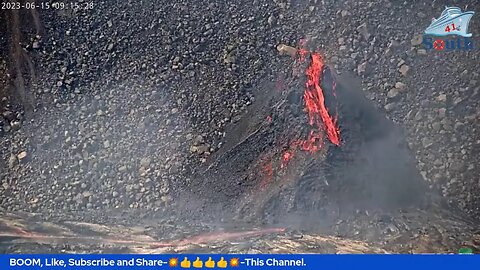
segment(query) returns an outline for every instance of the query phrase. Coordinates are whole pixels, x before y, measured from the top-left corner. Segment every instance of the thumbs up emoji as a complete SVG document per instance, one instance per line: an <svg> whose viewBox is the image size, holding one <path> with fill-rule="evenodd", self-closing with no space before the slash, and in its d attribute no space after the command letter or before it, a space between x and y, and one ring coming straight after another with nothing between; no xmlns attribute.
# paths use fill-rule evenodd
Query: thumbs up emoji
<svg viewBox="0 0 480 270"><path fill-rule="evenodd" d="M209 268L213 268L215 267L215 263L210 256L207 261L205 263L205 267Z"/></svg>
<svg viewBox="0 0 480 270"><path fill-rule="evenodd" d="M184 268L190 268L191 264L191 263L186 256L185 258L184 256L184 259L180 264L181 267Z"/></svg>
<svg viewBox="0 0 480 270"><path fill-rule="evenodd" d="M227 266L227 261L223 258L225 257L221 257L220 261L217 262L217 267L220 268L226 268Z"/></svg>
<svg viewBox="0 0 480 270"><path fill-rule="evenodd" d="M201 268L203 267L203 263L198 256L195 261L193 263L193 267L196 268Z"/></svg>

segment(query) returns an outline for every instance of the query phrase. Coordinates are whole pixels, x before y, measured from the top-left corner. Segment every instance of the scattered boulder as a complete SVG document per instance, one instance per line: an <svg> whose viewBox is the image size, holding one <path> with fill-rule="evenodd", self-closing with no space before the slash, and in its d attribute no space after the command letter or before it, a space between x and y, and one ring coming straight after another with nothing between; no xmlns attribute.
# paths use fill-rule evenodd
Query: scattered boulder
<svg viewBox="0 0 480 270"><path fill-rule="evenodd" d="M39 41L34 41L32 45L32 48L35 49L39 49L40 48L40 44Z"/></svg>
<svg viewBox="0 0 480 270"><path fill-rule="evenodd" d="M390 112L394 110L396 106L396 104L394 103L389 103L385 105L384 108L387 112Z"/></svg>
<svg viewBox="0 0 480 270"><path fill-rule="evenodd" d="M140 162L141 167L142 167L146 168L150 166L151 160L150 158L146 157L147 158L142 158Z"/></svg>
<svg viewBox="0 0 480 270"><path fill-rule="evenodd" d="M406 87L406 85L404 83L400 82L396 82L395 87L396 88L400 90L404 90Z"/></svg>
<svg viewBox="0 0 480 270"><path fill-rule="evenodd" d="M426 55L427 53L426 49L418 49L417 52L418 55Z"/></svg>
<svg viewBox="0 0 480 270"><path fill-rule="evenodd" d="M196 145L198 146L193 145L190 147L190 151L193 153L196 153L200 155L204 154L209 153L210 147L210 145L206 144L202 144L200 145Z"/></svg>
<svg viewBox="0 0 480 270"><path fill-rule="evenodd" d="M444 103L447 101L447 97L446 94L439 94L441 95L437 96L436 100L439 102Z"/></svg>
<svg viewBox="0 0 480 270"><path fill-rule="evenodd" d="M15 167L18 163L19 162L17 156L13 154L11 154L8 160L8 167L11 169Z"/></svg>
<svg viewBox="0 0 480 270"><path fill-rule="evenodd" d="M13 132L14 131L19 130L21 128L21 124L20 121L12 121L10 124L10 126Z"/></svg>
<svg viewBox="0 0 480 270"><path fill-rule="evenodd" d="M287 55L293 57L295 57L297 54L297 49L293 47L284 44L280 44L276 47L280 54L281 55Z"/></svg>
<svg viewBox="0 0 480 270"><path fill-rule="evenodd" d="M421 44L422 44L423 38L424 37L420 34L416 34L412 39L411 41L411 45L413 46L417 46Z"/></svg>
<svg viewBox="0 0 480 270"><path fill-rule="evenodd" d="M387 93L387 97L390 98L394 98L398 96L400 91L399 90L398 88L393 88Z"/></svg>
<svg viewBox="0 0 480 270"><path fill-rule="evenodd" d="M25 151L21 151L17 156L18 160L21 162L26 160L27 156L27 152Z"/></svg>
<svg viewBox="0 0 480 270"><path fill-rule="evenodd" d="M399 72L404 76L406 76L407 75L410 68L408 65L404 64L400 66Z"/></svg>
<svg viewBox="0 0 480 270"><path fill-rule="evenodd" d="M367 61L366 61L361 64L357 66L357 71L358 75L367 75L369 73L369 69L370 67Z"/></svg>

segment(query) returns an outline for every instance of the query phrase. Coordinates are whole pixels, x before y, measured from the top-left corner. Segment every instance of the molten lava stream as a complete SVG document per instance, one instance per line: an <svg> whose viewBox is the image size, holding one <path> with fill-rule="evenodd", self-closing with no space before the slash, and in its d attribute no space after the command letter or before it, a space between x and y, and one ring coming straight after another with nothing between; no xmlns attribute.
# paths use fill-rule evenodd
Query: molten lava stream
<svg viewBox="0 0 480 270"><path fill-rule="evenodd" d="M306 70L306 74L307 78L306 87L304 94L304 99L307 112L309 119L309 124L316 127L321 132L324 128L328 137L331 142L336 145L340 145L340 132L335 120L331 117L325 105L325 99L323 91L321 87L321 77L323 73L324 63L320 54L313 52L311 55L311 62L309 66Z"/></svg>

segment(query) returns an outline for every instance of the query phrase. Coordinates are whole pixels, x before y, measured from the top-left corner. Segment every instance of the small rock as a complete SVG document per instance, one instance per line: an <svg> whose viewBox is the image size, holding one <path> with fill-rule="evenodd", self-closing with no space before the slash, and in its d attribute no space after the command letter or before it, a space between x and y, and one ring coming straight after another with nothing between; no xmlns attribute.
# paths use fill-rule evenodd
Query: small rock
<svg viewBox="0 0 480 270"><path fill-rule="evenodd" d="M426 49L418 49L417 52L418 55L426 55L427 53Z"/></svg>
<svg viewBox="0 0 480 270"><path fill-rule="evenodd" d="M400 67L399 72L404 76L406 76L409 70L410 69L408 65L404 64Z"/></svg>
<svg viewBox="0 0 480 270"><path fill-rule="evenodd" d="M385 105L384 108L387 112L390 112L394 110L396 106L396 104L394 103L389 103Z"/></svg>
<svg viewBox="0 0 480 270"><path fill-rule="evenodd" d="M360 76L361 75L366 73L368 66L368 62L365 62L363 63L359 65L358 64L357 71Z"/></svg>
<svg viewBox="0 0 480 270"><path fill-rule="evenodd" d="M194 145L193 144L190 148L190 152L195 153L198 151L198 147Z"/></svg>
<svg viewBox="0 0 480 270"><path fill-rule="evenodd" d="M430 182L430 180L427 175L427 172L425 171L421 171L420 173L423 178L425 181Z"/></svg>
<svg viewBox="0 0 480 270"><path fill-rule="evenodd" d="M12 154L11 154L8 160L8 165L10 169L11 169L17 165L18 163L18 159L16 155Z"/></svg>
<svg viewBox="0 0 480 270"><path fill-rule="evenodd" d="M270 26L274 24L275 22L275 18L272 14L271 17L270 15L267 21L267 22Z"/></svg>
<svg viewBox="0 0 480 270"><path fill-rule="evenodd" d="M417 46L421 44L422 44L423 38L424 37L420 34L418 34L414 36L411 41L411 45L413 46Z"/></svg>
<svg viewBox="0 0 480 270"><path fill-rule="evenodd" d="M389 98L393 98L397 97L399 93L399 89L397 88L393 88L387 93L387 97Z"/></svg>
<svg viewBox="0 0 480 270"><path fill-rule="evenodd" d="M396 82L395 87L396 88L400 90L404 90L406 86L404 83L400 82Z"/></svg>
<svg viewBox="0 0 480 270"><path fill-rule="evenodd" d="M151 159L147 157L148 158L142 158L140 162L141 167L142 167L146 168L150 166L151 160Z"/></svg>
<svg viewBox="0 0 480 270"><path fill-rule="evenodd" d="M18 160L20 161L25 160L27 156L27 152L25 151L20 152L17 156Z"/></svg>
<svg viewBox="0 0 480 270"><path fill-rule="evenodd" d="M197 153L199 154L203 154L209 152L210 146L207 144L202 144L204 145L199 145L197 148Z"/></svg>
<svg viewBox="0 0 480 270"><path fill-rule="evenodd" d="M12 121L10 124L11 129L14 131L19 130L21 126L20 121Z"/></svg>
<svg viewBox="0 0 480 270"><path fill-rule="evenodd" d="M293 47L284 44L280 44L276 47L280 54L281 55L288 55L292 57L295 57L297 53L297 49Z"/></svg>
<svg viewBox="0 0 480 270"><path fill-rule="evenodd" d="M234 63L236 59L234 55L235 53L236 52L232 51L231 52L225 55L224 60L225 63L228 64Z"/></svg>
<svg viewBox="0 0 480 270"><path fill-rule="evenodd" d="M110 143L107 139L107 141L104 141L103 146L104 144L104 148L109 148L110 147Z"/></svg>
<svg viewBox="0 0 480 270"><path fill-rule="evenodd" d="M192 153L196 153L202 155L200 154L208 153L210 148L211 147L207 144L201 144L203 145L194 146L196 145L191 146L190 150Z"/></svg>
<svg viewBox="0 0 480 270"><path fill-rule="evenodd" d="M439 102L445 103L447 101L447 97L446 94L439 94L441 95L437 96L436 100Z"/></svg>

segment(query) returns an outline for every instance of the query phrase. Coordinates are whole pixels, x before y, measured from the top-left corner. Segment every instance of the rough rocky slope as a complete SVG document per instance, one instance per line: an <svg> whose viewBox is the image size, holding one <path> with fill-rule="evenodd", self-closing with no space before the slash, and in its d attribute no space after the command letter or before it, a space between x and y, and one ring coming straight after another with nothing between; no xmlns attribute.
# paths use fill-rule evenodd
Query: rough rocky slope
<svg viewBox="0 0 480 270"><path fill-rule="evenodd" d="M359 76L365 94L390 118L406 130L409 147L415 154L419 171L427 185L447 198L453 210L478 220L480 212L479 184L477 160L479 151L478 128L479 111L478 50L449 52L426 51L422 49L420 36L432 17L438 17L447 2L347 1L237 1L232 2L216 1L111 1L95 2L92 10L45 10L40 12L44 32L28 24L30 13L22 11L22 46L35 66L36 76L23 76L36 111L31 115L2 99L0 159L0 207L3 213L26 211L57 219L59 212L69 213L74 220L94 211L92 219L99 220L115 209L147 212L146 216L162 213L163 209L191 203L177 192L183 184L197 181L190 176L228 146L236 126L257 111L252 107L281 86L292 71L293 59L279 56L276 46L281 43L297 46L300 39L307 39L309 49L319 49L330 66L338 73ZM475 44L479 44L480 25L475 15L470 25ZM462 1L458 6L480 13L474 1ZM369 228L368 223L360 217L347 219L348 224L360 223L359 227ZM367 231L355 235L341 235L367 241ZM268 111L259 111L257 122L267 117ZM5 34L1 43L4 48L11 42ZM8 63L9 55L3 52L1 63ZM475 226L463 221L461 226L473 230ZM439 230L453 230L452 222ZM366 209L353 209L363 217ZM470 234L465 234L458 239L467 239ZM11 17L2 12L5 21ZM200 194L208 196L208 190Z"/></svg>

